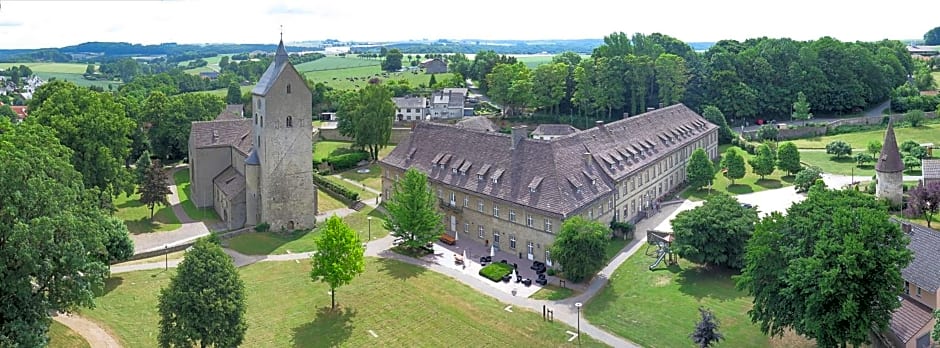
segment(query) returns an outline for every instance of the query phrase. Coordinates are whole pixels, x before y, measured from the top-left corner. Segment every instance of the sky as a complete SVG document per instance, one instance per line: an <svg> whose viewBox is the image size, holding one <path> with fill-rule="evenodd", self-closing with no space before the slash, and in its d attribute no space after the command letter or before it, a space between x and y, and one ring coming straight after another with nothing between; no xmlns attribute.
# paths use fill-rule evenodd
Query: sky
<svg viewBox="0 0 940 348"><path fill-rule="evenodd" d="M0 0L0 49L58 47L90 41L114 41L147 44L166 43L276 43L282 26L285 42L331 39L363 41L396 41L414 39L516 39L520 40L601 38L613 32L646 33L660 32L687 42L703 42L727 39L743 40L763 36L807 40L830 36L843 41L922 38L924 33L940 23L920 14L935 13L940 7L936 0L919 0L884 2L879 6L869 5L870 1L843 2L820 0L763 1L695 0L620 1L615 0L541 1L528 0L420 1L352 0L327 1L320 0Z"/></svg>

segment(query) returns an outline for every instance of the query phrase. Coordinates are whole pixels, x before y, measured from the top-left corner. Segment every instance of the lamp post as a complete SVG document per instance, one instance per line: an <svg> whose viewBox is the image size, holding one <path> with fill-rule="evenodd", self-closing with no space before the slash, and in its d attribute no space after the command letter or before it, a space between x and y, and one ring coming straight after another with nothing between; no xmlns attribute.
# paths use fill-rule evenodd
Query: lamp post
<svg viewBox="0 0 940 348"><path fill-rule="evenodd" d="M165 270L168 270L168 245L165 244Z"/></svg>
<svg viewBox="0 0 940 348"><path fill-rule="evenodd" d="M371 225L372 217L370 216L367 217L368 223L368 240L371 241Z"/></svg>
<svg viewBox="0 0 940 348"><path fill-rule="evenodd" d="M578 342L579 346L581 345L580 330L580 308L584 305L580 302L575 303L575 305L577 309L577 326Z"/></svg>

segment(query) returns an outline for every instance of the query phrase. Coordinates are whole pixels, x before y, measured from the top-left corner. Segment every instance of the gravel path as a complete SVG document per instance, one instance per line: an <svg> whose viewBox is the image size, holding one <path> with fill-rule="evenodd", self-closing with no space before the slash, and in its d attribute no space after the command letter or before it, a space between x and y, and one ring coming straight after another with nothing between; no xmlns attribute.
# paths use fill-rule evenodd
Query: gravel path
<svg viewBox="0 0 940 348"><path fill-rule="evenodd" d="M68 327L83 337L89 344L93 348L117 348L122 347L118 340L112 336L106 331L95 323L85 318L72 314L58 314L52 319Z"/></svg>

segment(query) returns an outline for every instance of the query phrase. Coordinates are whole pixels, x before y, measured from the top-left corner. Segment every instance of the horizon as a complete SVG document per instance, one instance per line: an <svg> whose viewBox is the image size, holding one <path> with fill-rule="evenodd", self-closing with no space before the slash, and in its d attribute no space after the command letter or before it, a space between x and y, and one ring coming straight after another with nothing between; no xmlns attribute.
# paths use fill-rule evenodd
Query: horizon
<svg viewBox="0 0 940 348"><path fill-rule="evenodd" d="M277 43L282 26L286 44L330 39L361 42L400 42L430 40L535 41L598 39L615 32L650 34L656 32L671 36L688 43L768 37L805 41L827 36L843 41L916 40L936 25L910 17L919 8L930 8L932 2L916 0L899 7L852 6L799 0L774 9L772 13L749 2L721 0L707 4L689 0L674 0L669 3L609 4L593 0L562 8L545 3L477 1L471 6L445 2L431 6L403 5L372 0L354 2L313 4L297 0L262 2L244 0L220 1L209 0L83 1L50 0L46 1L5 1L0 8L0 49L29 49L62 47L88 42L122 42L145 45L168 43L204 45L216 43L253 44ZM658 16L664 9L670 9L668 16ZM68 28L68 35L62 35L62 28ZM437 24L444 18L447 24Z"/></svg>

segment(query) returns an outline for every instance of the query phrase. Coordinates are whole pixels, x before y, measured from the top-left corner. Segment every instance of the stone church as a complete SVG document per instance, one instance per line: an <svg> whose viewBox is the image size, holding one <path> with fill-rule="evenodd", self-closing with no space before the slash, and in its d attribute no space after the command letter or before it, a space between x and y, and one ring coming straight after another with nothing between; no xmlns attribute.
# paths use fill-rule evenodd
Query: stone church
<svg viewBox="0 0 940 348"><path fill-rule="evenodd" d="M189 151L191 198L196 207L213 207L228 229L235 229L267 222L273 230L314 228L316 211L316 189L312 181L312 93L307 87L303 77L290 62L282 40L278 45L274 60L251 91L253 114L248 118L241 117L240 112L223 112L214 121L193 122L189 138Z"/></svg>

